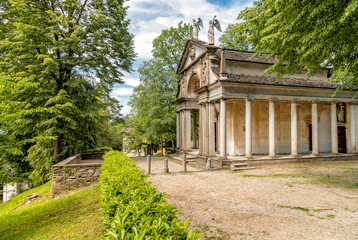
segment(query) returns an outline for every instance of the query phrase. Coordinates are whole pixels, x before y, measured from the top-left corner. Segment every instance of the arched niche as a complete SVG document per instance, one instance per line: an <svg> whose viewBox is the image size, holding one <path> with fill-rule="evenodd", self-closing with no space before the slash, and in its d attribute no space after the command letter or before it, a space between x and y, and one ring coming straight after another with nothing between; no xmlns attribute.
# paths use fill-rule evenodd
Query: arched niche
<svg viewBox="0 0 358 240"><path fill-rule="evenodd" d="M198 95L194 92L199 88L200 88L200 81L199 76L195 73L193 73L190 78L189 82L188 83L188 95L191 96L195 96Z"/></svg>

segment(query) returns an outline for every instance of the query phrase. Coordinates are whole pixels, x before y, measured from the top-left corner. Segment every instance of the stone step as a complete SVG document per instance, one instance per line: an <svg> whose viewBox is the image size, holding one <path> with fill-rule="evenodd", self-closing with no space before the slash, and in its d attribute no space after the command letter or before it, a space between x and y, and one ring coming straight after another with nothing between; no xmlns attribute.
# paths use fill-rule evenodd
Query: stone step
<svg viewBox="0 0 358 240"><path fill-rule="evenodd" d="M231 168L232 171L236 171L245 170L255 169L255 167L238 167L236 168Z"/></svg>
<svg viewBox="0 0 358 240"><path fill-rule="evenodd" d="M244 162L245 163L234 163L230 165L232 167L230 168L237 167L248 166L248 163Z"/></svg>
<svg viewBox="0 0 358 240"><path fill-rule="evenodd" d="M175 157L171 157L174 159L181 161L183 161L183 157L181 156L177 156ZM196 161L196 157L194 158L188 158L187 156L187 162L195 162Z"/></svg>

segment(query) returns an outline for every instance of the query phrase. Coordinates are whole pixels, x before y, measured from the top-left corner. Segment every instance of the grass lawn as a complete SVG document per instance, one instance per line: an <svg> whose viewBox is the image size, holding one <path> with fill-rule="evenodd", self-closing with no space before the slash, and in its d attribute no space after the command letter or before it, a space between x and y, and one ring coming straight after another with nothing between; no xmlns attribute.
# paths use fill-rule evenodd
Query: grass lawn
<svg viewBox="0 0 358 240"><path fill-rule="evenodd" d="M6 202L0 204L0 239L70 239L102 239L103 231L102 225L103 219L100 208L100 192L98 186L92 186L75 192L57 199L50 199L51 184L50 182L43 185L22 193ZM22 206L12 211L15 207L22 204L28 194L39 193L40 195L35 201L25 206Z"/></svg>

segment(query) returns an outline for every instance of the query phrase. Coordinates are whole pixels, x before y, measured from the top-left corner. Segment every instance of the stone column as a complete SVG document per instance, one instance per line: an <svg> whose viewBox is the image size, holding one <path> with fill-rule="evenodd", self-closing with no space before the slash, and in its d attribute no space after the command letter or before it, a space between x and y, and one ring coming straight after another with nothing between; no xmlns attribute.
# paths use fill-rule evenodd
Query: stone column
<svg viewBox="0 0 358 240"><path fill-rule="evenodd" d="M202 131L203 127L203 120L202 122L203 116L203 109L202 111L203 106L201 104L199 107L199 153L200 155L203 154L203 129Z"/></svg>
<svg viewBox="0 0 358 240"><path fill-rule="evenodd" d="M275 106L273 101L271 100L269 100L269 155L270 157L274 157L276 155L275 150Z"/></svg>
<svg viewBox="0 0 358 240"><path fill-rule="evenodd" d="M186 138L185 143L186 141L185 150L191 150L191 111L189 110L185 110L185 133L184 137Z"/></svg>
<svg viewBox="0 0 358 240"><path fill-rule="evenodd" d="M177 112L177 116L176 129L177 127L176 132L176 148L179 149L180 149L180 112Z"/></svg>
<svg viewBox="0 0 358 240"><path fill-rule="evenodd" d="M314 103L313 101L312 106L312 153L313 155L317 155L319 154L318 141L318 118L317 107L317 103Z"/></svg>
<svg viewBox="0 0 358 240"><path fill-rule="evenodd" d="M293 102L291 102L291 156L297 156L298 154L297 145L298 141L297 126L297 103Z"/></svg>
<svg viewBox="0 0 358 240"><path fill-rule="evenodd" d="M205 111L204 128L205 135L204 142L204 152L207 157L209 154L209 127L208 129L209 123L209 105L207 102L205 105Z"/></svg>
<svg viewBox="0 0 358 240"><path fill-rule="evenodd" d="M196 135L196 120L197 122L196 118L197 112L193 112L192 124L193 134L193 148L196 149L197 149L197 147L196 140L197 142Z"/></svg>
<svg viewBox="0 0 358 240"><path fill-rule="evenodd" d="M180 114L181 115L180 128L181 133L180 134L180 149L183 150L185 149L185 139L184 135L185 137L184 125L185 121L183 120L185 120L184 111L181 111Z"/></svg>
<svg viewBox="0 0 358 240"><path fill-rule="evenodd" d="M208 105L209 107L208 128L208 132L209 130L208 137L209 141L208 144L209 152L208 150L209 156L214 156L215 154L215 137L214 120L214 104L210 102Z"/></svg>
<svg viewBox="0 0 358 240"><path fill-rule="evenodd" d="M251 101L250 99L246 99L245 102L245 146L246 152L245 156L248 158L252 158L252 140L251 117Z"/></svg>
<svg viewBox="0 0 358 240"><path fill-rule="evenodd" d="M355 117L355 105L354 105L350 103L349 106L349 117L350 135L350 151L351 153L355 153L356 151L356 134Z"/></svg>
<svg viewBox="0 0 358 240"><path fill-rule="evenodd" d="M338 141L337 124L337 114L336 103L332 102L331 103L331 142L332 154L338 154Z"/></svg>
<svg viewBox="0 0 358 240"><path fill-rule="evenodd" d="M221 99L220 102L220 156L226 158L227 153L226 138L226 101L225 99Z"/></svg>

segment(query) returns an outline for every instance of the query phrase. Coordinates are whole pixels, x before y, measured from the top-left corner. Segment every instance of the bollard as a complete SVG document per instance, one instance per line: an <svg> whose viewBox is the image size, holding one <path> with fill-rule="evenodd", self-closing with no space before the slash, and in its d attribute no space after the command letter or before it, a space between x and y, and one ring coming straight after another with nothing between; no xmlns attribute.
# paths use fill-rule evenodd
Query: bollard
<svg viewBox="0 0 358 240"><path fill-rule="evenodd" d="M150 174L151 172L151 155L147 155L147 174Z"/></svg>
<svg viewBox="0 0 358 240"><path fill-rule="evenodd" d="M183 171L186 172L187 172L187 165L186 154L183 154Z"/></svg>
<svg viewBox="0 0 358 240"><path fill-rule="evenodd" d="M210 170L211 166L211 161L210 156L207 160L207 162L206 166L207 170Z"/></svg>
<svg viewBox="0 0 358 240"><path fill-rule="evenodd" d="M164 158L164 165L163 172L165 173L169 173L168 163L168 159L166 158Z"/></svg>

